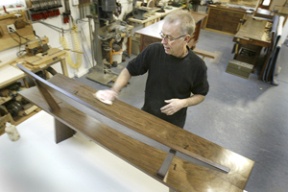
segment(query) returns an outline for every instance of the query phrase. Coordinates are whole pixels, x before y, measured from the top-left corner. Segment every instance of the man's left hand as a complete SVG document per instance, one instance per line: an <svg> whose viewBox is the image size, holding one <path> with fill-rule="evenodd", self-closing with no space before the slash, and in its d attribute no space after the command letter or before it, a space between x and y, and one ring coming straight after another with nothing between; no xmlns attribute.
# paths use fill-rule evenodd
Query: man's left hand
<svg viewBox="0 0 288 192"><path fill-rule="evenodd" d="M165 100L165 104L166 103L168 104L164 106L160 109L162 113L165 113L167 115L172 115L181 109L185 106L185 100L177 99L171 99L169 100Z"/></svg>

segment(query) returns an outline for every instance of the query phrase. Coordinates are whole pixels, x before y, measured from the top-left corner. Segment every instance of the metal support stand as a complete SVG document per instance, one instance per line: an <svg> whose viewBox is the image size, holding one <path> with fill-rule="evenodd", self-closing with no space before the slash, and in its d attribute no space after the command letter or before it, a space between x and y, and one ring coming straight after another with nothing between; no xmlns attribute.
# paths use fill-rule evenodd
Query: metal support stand
<svg viewBox="0 0 288 192"><path fill-rule="evenodd" d="M92 18L93 17L88 17L89 21L89 27L91 42L91 48L93 63L93 67L86 77L91 80L95 81L101 84L108 86L112 86L112 85L115 81L118 75L105 67L103 63L102 52L101 42L98 36L99 35L100 27L99 19L98 17ZM91 23L91 19L93 19L94 23L94 31L92 30ZM95 66L95 59L97 63Z"/></svg>
<svg viewBox="0 0 288 192"><path fill-rule="evenodd" d="M172 149L170 149L169 152L166 157L162 165L161 164L161 168L158 170L157 175L162 179L164 179L168 171L174 157L176 153L176 151Z"/></svg>

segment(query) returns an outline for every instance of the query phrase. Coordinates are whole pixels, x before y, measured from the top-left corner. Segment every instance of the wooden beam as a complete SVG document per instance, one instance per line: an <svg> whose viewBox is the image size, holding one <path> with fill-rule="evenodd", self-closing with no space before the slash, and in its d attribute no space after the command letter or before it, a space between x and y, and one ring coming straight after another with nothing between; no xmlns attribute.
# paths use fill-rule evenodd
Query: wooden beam
<svg viewBox="0 0 288 192"><path fill-rule="evenodd" d="M202 56L203 58L207 57L213 59L217 58L216 57L216 53L211 52L203 50L202 50L195 48L194 47L193 52L196 53L198 55Z"/></svg>

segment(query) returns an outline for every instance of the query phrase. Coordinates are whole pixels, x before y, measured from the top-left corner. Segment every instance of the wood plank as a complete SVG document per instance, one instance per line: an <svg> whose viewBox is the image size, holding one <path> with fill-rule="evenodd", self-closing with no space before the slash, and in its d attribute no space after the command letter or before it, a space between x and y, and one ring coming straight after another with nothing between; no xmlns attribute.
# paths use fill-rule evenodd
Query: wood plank
<svg viewBox="0 0 288 192"><path fill-rule="evenodd" d="M113 120L125 126L167 146L173 149L181 152L189 156L197 155L204 158L209 159L214 162L230 168L230 171L226 179L240 188L244 189L251 172L254 165L253 161L247 158L233 152L205 139L169 123L141 110L131 106L119 100L115 100L112 106L104 104L92 97L92 95L96 90L90 87L86 86L79 82L61 75L57 73L50 81L65 90L71 93L94 106L96 111ZM125 111L125 115L123 115L123 111Z"/></svg>
<svg viewBox="0 0 288 192"><path fill-rule="evenodd" d="M203 58L207 57L213 59L217 58L216 57L216 53L203 50L196 48L194 48L193 51L195 53L198 55L202 56Z"/></svg>
<svg viewBox="0 0 288 192"><path fill-rule="evenodd" d="M72 129L65 124L58 120L59 119L54 119L55 129L55 141L56 143L60 143L60 142L65 140L73 136L76 132L76 131Z"/></svg>
<svg viewBox="0 0 288 192"><path fill-rule="evenodd" d="M50 96L48 91L45 91L44 87L46 86L47 89L52 89L52 91L56 91L71 99L73 103L80 104L94 111L98 111L98 108L87 102L78 97L74 96L73 93L71 93L62 89L54 84L47 81L41 78L22 66L23 65L19 64L17 66L26 73L33 78L37 83L39 89L49 105L51 111L52 110L58 110L57 105L58 104L54 102L52 97ZM231 170L227 167L223 166L220 164L214 162L210 159L194 153L188 151L188 154L185 150L184 153L200 161L217 168L225 172L229 172ZM155 140L163 144L175 150L182 152L180 147L180 150L172 147L174 146L169 143L169 142L165 144L163 141ZM142 134L156 140L155 139L150 136L153 136L148 134L144 131ZM154 116L150 115L151 118L154 118L159 119ZM167 122L162 120L162 122L168 123ZM136 127L130 127L133 129ZM62 100L66 101L65 98ZM165 124L162 126L165 127ZM53 100L54 104L52 102Z"/></svg>
<svg viewBox="0 0 288 192"><path fill-rule="evenodd" d="M67 104L72 105L74 109L78 105L82 105L82 110L85 115L91 114L91 113L84 109L83 107L92 111L92 118L96 111L115 121L154 140L159 142L174 150L179 151L189 156L199 159L210 160L228 167L231 171L227 174L211 168L197 165L200 170L206 169L208 172L201 176L210 177L215 177L224 181L237 188L244 189L253 167L254 163L253 161L209 141L158 118L141 110L124 103L117 99L112 106L106 105L95 99L91 96L96 90L89 87L73 79L68 78L60 74L58 74L48 81L40 78L19 65L20 68L37 80L47 86L46 87L53 96L60 96L60 109L53 111L53 114L61 120L72 116L72 114L66 112L63 117L60 115L65 108ZM83 126L81 121L76 117L67 120L67 125L73 127L69 123L76 121ZM185 165L186 178L189 171ZM170 173L170 170L165 178L165 182ZM175 163L173 170L178 166ZM62 107L63 103L68 103ZM193 172L192 175L199 174ZM177 184L177 190L179 187ZM158 167L157 172L160 167Z"/></svg>
<svg viewBox="0 0 288 192"><path fill-rule="evenodd" d="M60 105L60 110L54 111L50 111L49 106L44 99L37 88L33 87L20 92L21 95L37 105L44 110L49 113L64 124L81 133L89 137L89 138L129 163L152 177L162 183L178 191L189 192L193 191L198 192L206 191L211 188L216 192L221 192L225 191L234 192L242 192L243 190L236 186L227 178L231 174L227 174L215 170L188 162L175 156L172 162L168 173L164 179L158 176L157 172L165 158L167 153L132 138L116 130L101 123L97 120L89 116L85 113L75 108L63 100L55 96L56 102Z"/></svg>
<svg viewBox="0 0 288 192"><path fill-rule="evenodd" d="M56 102L52 96L44 86L45 85L40 84L42 83L37 80L35 80L35 82L39 90L42 94L44 97L46 101L49 105L49 109L52 111L55 111L60 109L59 105Z"/></svg>

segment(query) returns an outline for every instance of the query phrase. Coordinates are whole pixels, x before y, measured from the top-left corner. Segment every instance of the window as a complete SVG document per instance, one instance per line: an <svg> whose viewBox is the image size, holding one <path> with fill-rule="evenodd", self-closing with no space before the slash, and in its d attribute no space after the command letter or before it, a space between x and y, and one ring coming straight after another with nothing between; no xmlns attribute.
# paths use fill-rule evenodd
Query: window
<svg viewBox="0 0 288 192"><path fill-rule="evenodd" d="M269 6L271 2L271 0L264 0L262 4L264 6Z"/></svg>
<svg viewBox="0 0 288 192"><path fill-rule="evenodd" d="M25 0L10 0L8 1L1 1L0 4L1 8L3 6L6 6L8 8L25 7Z"/></svg>
<svg viewBox="0 0 288 192"><path fill-rule="evenodd" d="M271 5L272 0L260 0L261 3L259 5L260 8L269 9L270 3Z"/></svg>

